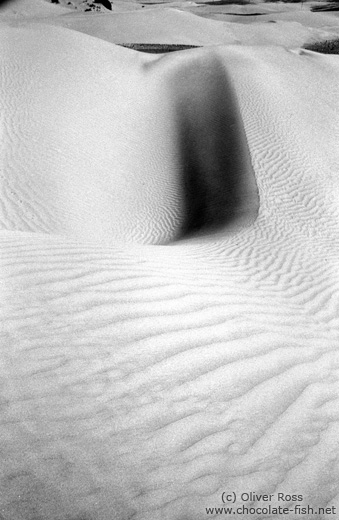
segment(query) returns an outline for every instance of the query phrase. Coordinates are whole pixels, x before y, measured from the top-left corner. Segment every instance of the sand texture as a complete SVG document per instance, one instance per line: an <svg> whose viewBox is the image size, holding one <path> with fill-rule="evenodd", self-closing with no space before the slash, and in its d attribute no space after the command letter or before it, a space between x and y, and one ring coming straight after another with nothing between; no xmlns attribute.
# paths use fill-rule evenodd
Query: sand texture
<svg viewBox="0 0 339 520"><path fill-rule="evenodd" d="M251 41L265 29L253 22L253 31L237 43L226 23L171 8L104 14L65 13L65 7L34 0L33 17L5 9L0 20L0 115L1 119L0 276L1 391L0 440L0 520L202 520L216 517L249 520L334 520L339 512L339 310L339 56L323 55L288 45L290 20L278 24L287 24L285 45ZM117 46L99 32L117 24L131 44L133 34L159 40L156 31L143 29L141 17L168 25L162 42L206 46L169 54L151 55ZM288 506L289 514L242 514L237 508ZM207 512L207 508L222 507L222 492L235 493L234 513ZM270 502L241 499L241 493L272 494ZM329 31L314 22L301 31ZM314 508L315 514L296 511L295 505ZM92 31L79 29L80 24L92 21ZM181 21L184 16L189 21L186 36ZM303 498L282 500L280 493Z"/></svg>

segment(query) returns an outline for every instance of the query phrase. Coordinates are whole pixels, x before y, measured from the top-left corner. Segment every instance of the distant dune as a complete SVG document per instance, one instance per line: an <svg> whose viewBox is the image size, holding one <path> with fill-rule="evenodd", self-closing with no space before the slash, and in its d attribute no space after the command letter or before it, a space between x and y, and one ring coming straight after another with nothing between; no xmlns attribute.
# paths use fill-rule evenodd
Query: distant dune
<svg viewBox="0 0 339 520"><path fill-rule="evenodd" d="M1 339L0 520L204 520L208 518L301 520L335 520L339 506L338 422L339 360L339 58L299 48L308 40L337 33L336 23L324 25L324 13L296 12L297 22L276 14L276 24L255 21L251 25L205 19L183 10L162 8L108 13L80 13L40 0L32 0L30 13L26 2L18 1L0 6L0 74L1 156L0 241ZM142 53L113 43L149 43L203 46L162 55Z"/></svg>

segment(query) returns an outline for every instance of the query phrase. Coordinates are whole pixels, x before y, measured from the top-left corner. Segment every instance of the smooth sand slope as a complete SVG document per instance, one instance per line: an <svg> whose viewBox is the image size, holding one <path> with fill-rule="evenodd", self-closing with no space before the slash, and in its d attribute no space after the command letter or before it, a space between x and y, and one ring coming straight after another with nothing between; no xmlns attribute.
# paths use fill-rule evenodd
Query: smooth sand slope
<svg viewBox="0 0 339 520"><path fill-rule="evenodd" d="M0 33L1 89L1 331L0 520L198 520L221 517L205 508L221 506L223 491L237 493L236 507L288 506L289 514L222 514L222 519L311 519L310 514L296 514L295 502L279 495L303 495L299 506L330 509L314 518L334 519L339 507L338 421L339 257L339 58L277 47L218 46L155 57L122 48L78 32L39 24L15 27L4 24ZM270 502L241 501L241 493L273 494Z"/></svg>

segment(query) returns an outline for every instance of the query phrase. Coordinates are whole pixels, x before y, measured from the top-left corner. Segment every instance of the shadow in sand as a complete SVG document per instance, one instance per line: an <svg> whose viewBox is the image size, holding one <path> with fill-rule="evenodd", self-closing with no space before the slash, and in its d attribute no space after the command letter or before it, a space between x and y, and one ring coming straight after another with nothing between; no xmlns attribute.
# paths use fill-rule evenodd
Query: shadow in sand
<svg viewBox="0 0 339 520"><path fill-rule="evenodd" d="M215 6L226 5L230 5L234 4L239 5L247 5L251 3L251 1L249 0L211 0L213 1L197 2L196 2L198 6L203 5Z"/></svg>
<svg viewBox="0 0 339 520"><path fill-rule="evenodd" d="M259 196L255 178L251 163L246 137L235 93L221 60L209 51L203 57L184 61L175 74L175 98L177 102L176 122L177 126L181 174L185 204L184 223L182 229L181 238L189 236L229 228L234 225L252 223L257 216L259 205Z"/></svg>
<svg viewBox="0 0 339 520"><path fill-rule="evenodd" d="M322 11L326 12L327 11L339 11L339 5L337 1L333 2L326 3L322 5L318 5L312 6L310 10L313 12L317 12Z"/></svg>
<svg viewBox="0 0 339 520"><path fill-rule="evenodd" d="M141 52L158 54L162 54L172 52L180 51L194 48L198 48L198 46L191 45L177 44L160 44L138 43L122 43L120 44L116 44L124 47Z"/></svg>
<svg viewBox="0 0 339 520"><path fill-rule="evenodd" d="M12 3L13 4L14 4L13 0L0 0L0 9L5 6Z"/></svg>
<svg viewBox="0 0 339 520"><path fill-rule="evenodd" d="M221 14L233 16L241 16L245 17L256 16L263 16L268 14L270 13L219 13Z"/></svg>

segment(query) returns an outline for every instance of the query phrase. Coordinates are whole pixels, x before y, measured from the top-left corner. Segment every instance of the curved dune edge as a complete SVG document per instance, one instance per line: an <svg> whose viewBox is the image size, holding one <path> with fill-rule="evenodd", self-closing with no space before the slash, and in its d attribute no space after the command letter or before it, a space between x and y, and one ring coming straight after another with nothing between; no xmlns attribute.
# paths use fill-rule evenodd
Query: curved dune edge
<svg viewBox="0 0 339 520"><path fill-rule="evenodd" d="M198 520L206 518L206 507L220 506L222 491L272 493L276 507L278 493L303 495L303 505L314 507L338 507L338 278L339 226L338 191L339 65L336 57L294 52L276 47L225 47L185 53L159 60L101 42L76 33L36 26L36 30L20 28L1 33L3 80L1 97L5 148L2 205L1 260L1 373L2 391L0 489L2 517L6 520L126 520ZM196 68L185 67L187 62L213 61L211 93L224 89L225 68L236 94L261 203L250 205L250 220L239 229L181 240L171 246L104 243L112 227L104 216L111 199L101 199L113 184L110 166L116 160L124 174L113 179L119 195L131 193L131 218L140 210L135 201L168 202L182 215L174 187L178 187L177 121L191 121L200 95L198 87L190 101L178 82L177 70L186 72L191 86ZM153 189L149 200L141 188L145 171ZM187 135L205 137L204 129L188 124ZM137 162L143 165L128 184L126 176ZM172 147L167 148L158 129L164 125ZM141 101L139 89L149 87L150 99ZM182 96L174 121L172 100ZM150 132L139 146L140 126ZM97 169L107 159L107 176ZM79 207L88 218L72 217ZM76 77L83 90L71 91ZM254 183L243 184L252 196ZM298 520L303 517L292 512L287 518ZM161 157L152 155L155 141ZM142 121L141 108L151 115ZM54 179L67 187L55 189ZM72 42L72 53L61 44ZM29 57L35 43L34 65Z"/></svg>

